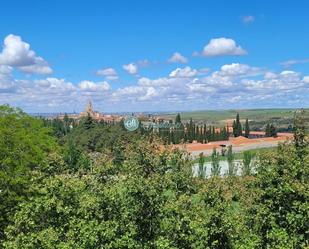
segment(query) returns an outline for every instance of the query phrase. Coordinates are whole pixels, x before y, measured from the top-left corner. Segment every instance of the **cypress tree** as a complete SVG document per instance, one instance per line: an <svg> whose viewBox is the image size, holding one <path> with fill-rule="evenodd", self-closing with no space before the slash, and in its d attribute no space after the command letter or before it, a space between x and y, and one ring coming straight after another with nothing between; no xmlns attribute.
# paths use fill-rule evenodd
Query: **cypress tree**
<svg viewBox="0 0 309 249"><path fill-rule="evenodd" d="M198 143L199 141L199 128L198 124L195 128L195 139Z"/></svg>
<svg viewBox="0 0 309 249"><path fill-rule="evenodd" d="M237 133L238 135L237 131L237 127L235 119L233 122L233 133L234 137L237 137Z"/></svg>
<svg viewBox="0 0 309 249"><path fill-rule="evenodd" d="M270 137L271 136L270 125L268 122L265 129L265 135L266 137Z"/></svg>
<svg viewBox="0 0 309 249"><path fill-rule="evenodd" d="M226 127L224 126L221 132L221 139L224 140L228 140L228 135Z"/></svg>
<svg viewBox="0 0 309 249"><path fill-rule="evenodd" d="M181 123L181 118L179 112L176 116L175 121L176 125L178 123Z"/></svg>
<svg viewBox="0 0 309 249"><path fill-rule="evenodd" d="M246 119L245 128L245 137L247 137L248 139L250 132L250 131L248 119Z"/></svg>
<svg viewBox="0 0 309 249"><path fill-rule="evenodd" d="M206 124L204 124L203 133L203 142L207 143L207 129Z"/></svg>
<svg viewBox="0 0 309 249"><path fill-rule="evenodd" d="M83 123L84 128L86 129L90 129L94 127L94 121L90 115L88 114Z"/></svg>
<svg viewBox="0 0 309 249"><path fill-rule="evenodd" d="M240 120L239 113L237 113L236 118L236 122L237 136L241 136L242 134L242 126L240 122Z"/></svg>
<svg viewBox="0 0 309 249"><path fill-rule="evenodd" d="M215 128L213 125L212 130L212 141L215 141L216 139L216 135Z"/></svg>
<svg viewBox="0 0 309 249"><path fill-rule="evenodd" d="M276 128L272 123L270 126L270 136L275 137L277 136L277 133Z"/></svg>
<svg viewBox="0 0 309 249"><path fill-rule="evenodd" d="M188 138L188 139L191 144L194 138L194 130L192 118L191 117L189 125Z"/></svg>

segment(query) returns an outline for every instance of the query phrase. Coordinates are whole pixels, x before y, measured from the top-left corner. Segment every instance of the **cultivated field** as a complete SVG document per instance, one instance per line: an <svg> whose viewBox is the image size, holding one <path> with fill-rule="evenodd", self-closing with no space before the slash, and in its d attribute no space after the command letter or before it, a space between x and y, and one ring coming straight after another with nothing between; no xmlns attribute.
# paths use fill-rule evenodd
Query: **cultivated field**
<svg viewBox="0 0 309 249"><path fill-rule="evenodd" d="M210 110L200 111L184 112L180 112L183 121L189 120L191 118L196 121L206 121L213 124L222 124L228 121L235 119L236 114L239 113L242 120L247 118L251 121L258 121L281 120L292 120L296 109L250 109L246 110L244 109L242 110ZM177 113L173 112L174 113L168 113L160 116L167 118L174 119Z"/></svg>

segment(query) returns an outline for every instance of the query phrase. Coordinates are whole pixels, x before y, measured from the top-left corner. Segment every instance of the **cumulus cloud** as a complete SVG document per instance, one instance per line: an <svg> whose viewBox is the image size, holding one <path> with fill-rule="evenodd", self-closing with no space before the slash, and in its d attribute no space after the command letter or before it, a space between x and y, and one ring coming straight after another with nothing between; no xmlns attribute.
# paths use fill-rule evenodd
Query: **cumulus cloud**
<svg viewBox="0 0 309 249"><path fill-rule="evenodd" d="M33 79L19 80L8 78L6 82L2 81L1 78L4 75L0 72L0 103L7 103L27 109L35 110L40 112L51 111L63 112L66 111L80 110L84 107L85 102L90 99L97 103L105 103L110 97L110 85L106 82L95 82L86 80L78 83L79 84L73 83L64 79L50 77L43 79ZM6 71L0 67L0 71L2 71Z"/></svg>
<svg viewBox="0 0 309 249"><path fill-rule="evenodd" d="M186 64L188 61L189 60L178 52L175 52L168 60L169 63L179 63Z"/></svg>
<svg viewBox="0 0 309 249"><path fill-rule="evenodd" d="M69 82L64 79L60 79L52 77L47 77L49 78L36 80L33 81L36 85L37 86L41 88L41 90L44 88L49 90L54 89L59 92L75 90L76 89L74 85L70 82Z"/></svg>
<svg viewBox="0 0 309 249"><path fill-rule="evenodd" d="M191 67L187 66L183 68L178 68L173 71L169 74L170 77L179 78L188 78L196 76L198 72L196 69L191 69Z"/></svg>
<svg viewBox="0 0 309 249"><path fill-rule="evenodd" d="M113 68L104 68L106 69L102 69L98 70L96 74L99 76L103 76L104 77L108 80L116 80L118 79L118 75L115 69Z"/></svg>
<svg viewBox="0 0 309 249"><path fill-rule="evenodd" d="M134 75L138 73L138 66L134 63L128 63L130 64L123 65L123 69L129 73L129 74L133 74Z"/></svg>
<svg viewBox="0 0 309 249"><path fill-rule="evenodd" d="M246 15L248 16L244 16L243 15L242 20L244 24L249 24L255 21L255 17L251 15Z"/></svg>
<svg viewBox="0 0 309 249"><path fill-rule="evenodd" d="M110 90L110 85L106 82L98 82L96 83L91 81L85 80L83 81L82 81L78 84L79 88L83 91L89 92L106 91Z"/></svg>
<svg viewBox="0 0 309 249"><path fill-rule="evenodd" d="M138 78L134 84L113 90L106 81L96 82L87 80L76 83L61 79L51 77L34 80L30 79L22 80L13 79L11 66L0 66L0 103L8 103L19 106L43 111L47 110L66 111L73 111L76 106L78 112L82 109L86 100L91 99L95 102L96 106L100 103L105 106L109 106L108 110L121 111L147 110L151 107L155 110L168 110L200 108L223 108L256 107L287 106L308 104L309 76L304 76L297 71L285 70L281 72L269 71L245 64L232 63L223 65L213 72L205 74L200 74L201 69L195 69L190 67L178 68L165 77L151 78L146 77Z"/></svg>
<svg viewBox="0 0 309 249"><path fill-rule="evenodd" d="M52 70L46 61L41 57L37 56L35 52L30 49L30 45L22 40L21 37L10 34L4 40L3 49L0 55L0 65L5 65L10 66L16 68L21 71L28 73L47 74L52 73Z"/></svg>
<svg viewBox="0 0 309 249"><path fill-rule="evenodd" d="M234 63L230 64L227 64L222 66L220 71L218 73L223 76L252 76L260 74L262 71L262 70L256 67L252 67L248 65L244 64Z"/></svg>
<svg viewBox="0 0 309 249"><path fill-rule="evenodd" d="M241 46L237 45L235 41L232 39L222 37L222 38L211 39L209 43L205 46L202 52L202 55L212 57L216 56L235 55L243 55L247 54L246 50L244 50Z"/></svg>

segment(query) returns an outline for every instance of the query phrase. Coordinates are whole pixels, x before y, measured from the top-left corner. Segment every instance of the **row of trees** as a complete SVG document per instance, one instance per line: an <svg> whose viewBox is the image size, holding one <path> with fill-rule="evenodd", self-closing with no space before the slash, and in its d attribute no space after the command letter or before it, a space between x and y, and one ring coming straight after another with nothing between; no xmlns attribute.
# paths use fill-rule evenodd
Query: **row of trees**
<svg viewBox="0 0 309 249"><path fill-rule="evenodd" d="M265 130L265 136L268 137L275 137L277 136L277 132L276 127L272 124L267 123Z"/></svg>
<svg viewBox="0 0 309 249"><path fill-rule="evenodd" d="M202 125L195 124L191 118L189 122L184 124L181 121L180 114L177 114L174 124L171 120L169 124L171 128L167 125L163 128L158 128L156 131L166 144L192 143L194 141L201 143L207 143L213 141L229 140L229 134L226 127L218 129L214 126L206 126L206 124ZM162 124L162 120L159 124Z"/></svg>
<svg viewBox="0 0 309 249"><path fill-rule="evenodd" d="M253 152L249 151L243 151L243 158L241 162L235 162L235 156L232 149L231 145L227 148L226 158L220 157L220 153L214 148L210 158L211 158L211 165L210 176L216 176L223 175L220 164L220 161L224 161L226 159L228 166L227 173L226 171L225 175L230 176L236 176L238 172L240 174L239 170L241 170L241 176L250 176L254 174L255 167L253 159L257 156ZM199 153L198 165L197 176L201 178L205 178L207 176L206 171L207 169L205 165L206 158L203 153Z"/></svg>
<svg viewBox="0 0 309 249"><path fill-rule="evenodd" d="M240 121L240 118L239 113L237 113L236 118L233 122L233 133L234 137L243 136L243 135L248 138L250 133L250 130L249 123L248 119L246 119L244 128L244 130Z"/></svg>

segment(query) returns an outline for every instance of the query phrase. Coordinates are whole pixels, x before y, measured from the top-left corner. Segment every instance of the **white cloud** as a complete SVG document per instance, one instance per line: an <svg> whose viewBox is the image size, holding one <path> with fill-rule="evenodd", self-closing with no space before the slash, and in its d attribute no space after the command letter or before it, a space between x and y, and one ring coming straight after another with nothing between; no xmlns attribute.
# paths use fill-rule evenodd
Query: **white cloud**
<svg viewBox="0 0 309 249"><path fill-rule="evenodd" d="M113 68L104 68L106 69L102 69L98 70L96 74L100 76L104 76L107 80L116 80L118 79L118 75L115 69Z"/></svg>
<svg viewBox="0 0 309 249"><path fill-rule="evenodd" d="M135 63L131 63L129 64L123 65L123 69L129 73L130 74L137 74L138 72L138 67Z"/></svg>
<svg viewBox="0 0 309 249"><path fill-rule="evenodd" d="M8 91L10 88L11 90L14 85L14 81L12 77L12 67L8 66L6 66L0 65L0 93L4 91Z"/></svg>
<svg viewBox="0 0 309 249"><path fill-rule="evenodd" d="M169 63L179 63L186 64L188 61L189 60L178 52L175 52L168 60Z"/></svg>
<svg viewBox="0 0 309 249"><path fill-rule="evenodd" d="M248 66L250 65L235 63L231 63L233 64L227 64L222 66L220 71L218 73L223 76L253 76L258 74L261 73L261 69L254 67Z"/></svg>
<svg viewBox="0 0 309 249"><path fill-rule="evenodd" d="M21 71L28 73L47 74L52 73L52 70L48 64L43 58L36 55L34 51L30 49L30 45L22 40L21 37L10 34L4 40L3 50L0 55L0 65L5 65L14 67Z"/></svg>
<svg viewBox="0 0 309 249"><path fill-rule="evenodd" d="M85 80L86 81L81 81L78 85L81 90L84 91L89 92L106 91L110 90L110 85L106 82L96 82L96 83L91 81Z"/></svg>
<svg viewBox="0 0 309 249"><path fill-rule="evenodd" d="M221 38L211 39L209 43L205 46L202 52L202 55L211 57L214 56L234 55L244 55L248 53L242 48L232 39L224 38L225 37Z"/></svg>
<svg viewBox="0 0 309 249"><path fill-rule="evenodd" d="M280 63L283 67L288 68L295 65L300 64L302 64L309 63L309 58L305 58L307 59L298 59L298 60L296 59L288 60Z"/></svg>
<svg viewBox="0 0 309 249"><path fill-rule="evenodd" d="M33 109L40 111L78 111L82 110L86 101L91 98L97 107L99 102L105 107L100 110L116 111L141 110L175 110L206 108L212 108L269 107L273 106L280 107L291 107L291 105L308 105L309 76L302 76L299 72L291 71L273 72L243 64L234 63L221 66L218 70L206 75L201 75L200 70L187 67L177 69L170 73L176 77L166 76L152 79L144 77L137 79L135 83L130 86L120 87L113 91L107 82L95 82L87 80L77 83L72 83L64 79L51 78L32 80L17 80L12 78L12 66L0 66L0 103L8 103L26 108L26 110Z"/></svg>
<svg viewBox="0 0 309 249"><path fill-rule="evenodd" d="M309 83L309 76L305 76L303 79L303 82L308 83Z"/></svg>
<svg viewBox="0 0 309 249"><path fill-rule="evenodd" d="M146 101L151 100L155 97L159 95L159 94L155 88L154 87L150 87L148 88L147 89L145 95L139 97L138 100L142 101Z"/></svg>
<svg viewBox="0 0 309 249"><path fill-rule="evenodd" d="M255 17L251 15L246 15L248 16L244 16L243 15L242 20L244 24L249 24L255 21Z"/></svg>
<svg viewBox="0 0 309 249"><path fill-rule="evenodd" d="M265 79L273 79L277 77L277 75L275 73L271 72L266 72L264 76Z"/></svg>
<svg viewBox="0 0 309 249"><path fill-rule="evenodd" d="M173 71L169 74L170 77L179 78L186 78L195 77L197 75L198 71L195 69L191 69L191 67L187 66L183 68L178 68Z"/></svg>

